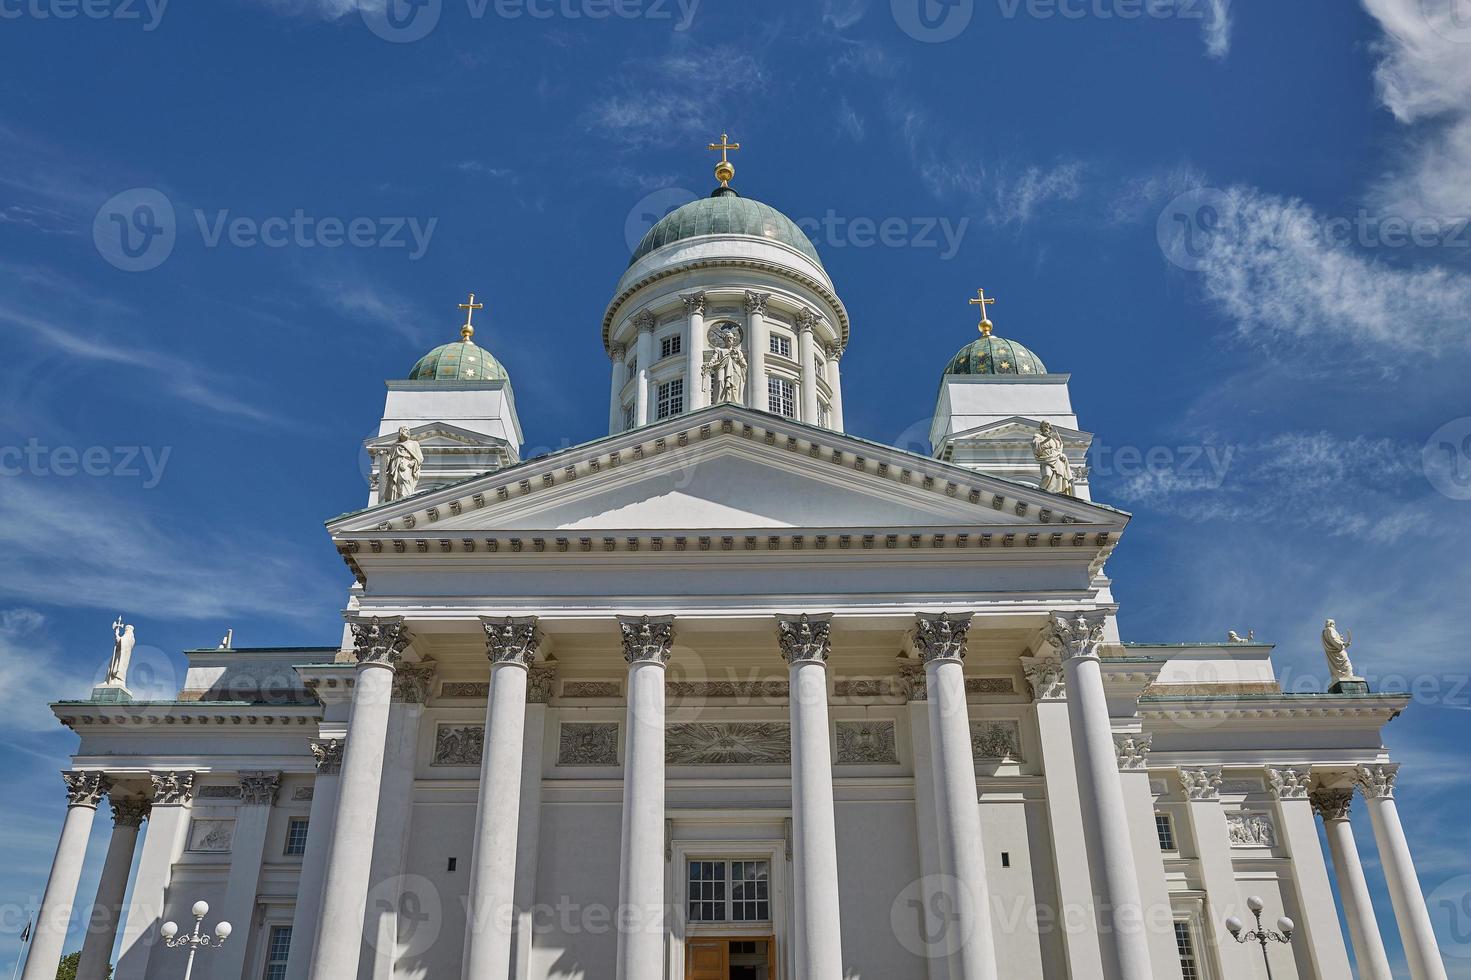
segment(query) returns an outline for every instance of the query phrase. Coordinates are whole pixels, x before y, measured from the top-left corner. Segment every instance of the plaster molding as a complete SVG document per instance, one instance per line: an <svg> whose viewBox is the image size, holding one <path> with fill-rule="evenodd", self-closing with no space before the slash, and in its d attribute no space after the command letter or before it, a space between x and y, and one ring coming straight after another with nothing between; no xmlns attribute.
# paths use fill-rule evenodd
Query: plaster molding
<svg viewBox="0 0 1471 980"><path fill-rule="evenodd" d="M563 766L618 766L618 746L619 724L615 722L565 722L560 725L557 764Z"/></svg>
<svg viewBox="0 0 1471 980"><path fill-rule="evenodd" d="M1063 701L1066 697L1066 679L1061 659L1054 657L1031 657L1022 659L1023 671L1035 702Z"/></svg>
<svg viewBox="0 0 1471 980"><path fill-rule="evenodd" d="M1326 822L1333 820L1348 820L1355 791L1351 787L1339 788L1320 789L1310 793L1309 800L1315 812Z"/></svg>
<svg viewBox="0 0 1471 980"><path fill-rule="evenodd" d="M103 798L107 796L111 788L111 782L103 772L89 770L62 771L69 807L81 806L96 809Z"/></svg>
<svg viewBox="0 0 1471 980"><path fill-rule="evenodd" d="M244 771L239 774L239 784L241 805L271 806L275 803L280 784L281 773L264 771Z"/></svg>
<svg viewBox="0 0 1471 980"><path fill-rule="evenodd" d="M549 703L555 694L556 682L559 664L555 661L534 663L528 668L527 699L528 703L539 704Z"/></svg>
<svg viewBox="0 0 1471 980"><path fill-rule="evenodd" d="M401 664L396 671L393 685L392 700L397 702L423 704L427 702L431 693L438 666L429 662L419 664Z"/></svg>
<svg viewBox="0 0 1471 980"><path fill-rule="evenodd" d="M1278 800L1307 799L1309 795L1309 785L1311 781L1311 772L1307 769L1269 767L1266 771L1268 786L1273 796Z"/></svg>
<svg viewBox="0 0 1471 980"><path fill-rule="evenodd" d="M791 763L791 732L789 723L743 722L722 722L718 723L675 723L667 726L665 737L665 762L670 765L786 765Z"/></svg>
<svg viewBox="0 0 1471 980"><path fill-rule="evenodd" d="M1153 735L1149 733L1114 733L1114 740L1118 761L1120 771L1146 771L1148 755L1151 748Z"/></svg>
<svg viewBox="0 0 1471 980"><path fill-rule="evenodd" d="M830 655L830 632L832 613L812 615L804 613L798 616L777 616L779 646L784 660L790 665L801 663L816 663L824 666Z"/></svg>
<svg viewBox="0 0 1471 980"><path fill-rule="evenodd" d="M940 660L963 661L966 655L966 643L973 616L969 613L953 615L941 612L938 616L917 615L913 634L915 646L925 664Z"/></svg>
<svg viewBox="0 0 1471 980"><path fill-rule="evenodd" d="M698 314L704 315L706 307L706 295L704 291L696 291L679 296L683 303L686 315Z"/></svg>
<svg viewBox="0 0 1471 980"><path fill-rule="evenodd" d="M195 776L194 771L160 771L150 773L152 788L152 806L188 806L192 801Z"/></svg>
<svg viewBox="0 0 1471 980"><path fill-rule="evenodd" d="M117 798L110 798L114 827L125 827L138 828L149 815L151 808L150 802L145 799L133 797Z"/></svg>
<svg viewBox="0 0 1471 980"><path fill-rule="evenodd" d="M1059 651L1063 660L1078 658L1098 659L1099 648L1103 640L1105 613L1099 611L1072 613L1053 612L1045 629L1046 636Z"/></svg>
<svg viewBox="0 0 1471 980"><path fill-rule="evenodd" d="M1179 775L1186 797L1191 801L1220 801L1219 791L1223 781L1221 766L1210 767L1180 768Z"/></svg>
<svg viewBox="0 0 1471 980"><path fill-rule="evenodd" d="M630 664L648 662L666 664L672 653L674 616L621 616L616 617L621 631L624 660Z"/></svg>
<svg viewBox="0 0 1471 980"><path fill-rule="evenodd" d="M1367 800L1392 799L1399 767L1397 763L1369 765L1359 765L1354 775L1354 783Z"/></svg>
<svg viewBox="0 0 1471 980"><path fill-rule="evenodd" d="M744 294L744 310L749 315L764 315L767 310L767 303L771 296L770 293L748 290Z"/></svg>
<svg viewBox="0 0 1471 980"><path fill-rule="evenodd" d="M515 617L509 616L502 618L480 616L479 620L485 634L487 659L494 665L506 664L527 667L536 659L543 637L537 626L537 616Z"/></svg>
<svg viewBox="0 0 1471 980"><path fill-rule="evenodd" d="M838 721L835 725L836 752L833 761L838 765L898 765L895 722L888 720L873 721Z"/></svg>
<svg viewBox="0 0 1471 980"><path fill-rule="evenodd" d="M351 615L346 618L353 637L353 655L359 665L368 664L395 668L402 658L403 652L411 641L402 616L377 616Z"/></svg>

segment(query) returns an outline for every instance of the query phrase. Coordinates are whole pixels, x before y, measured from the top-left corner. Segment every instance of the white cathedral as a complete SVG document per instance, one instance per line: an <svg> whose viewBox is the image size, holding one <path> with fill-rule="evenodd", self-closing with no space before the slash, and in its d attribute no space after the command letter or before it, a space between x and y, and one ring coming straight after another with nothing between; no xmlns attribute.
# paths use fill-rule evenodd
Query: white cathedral
<svg viewBox="0 0 1471 980"><path fill-rule="evenodd" d="M716 191L660 219L637 247L601 319L601 345L612 363L608 437L526 461L510 377L474 339L472 295L461 339L434 349L388 386L367 507L326 522L352 578L342 642L326 647L190 649L184 685L171 700L135 699L126 686L132 631L119 625L113 675L88 700L56 702L54 715L80 738L65 779L67 809L23 980L53 980L73 915L84 924L79 980L168 980L182 975L225 980L1233 980L1264 977L1391 980L1383 933L1397 928L1413 980L1446 978L1394 798L1396 771L1381 734L1409 698L1371 692L1349 666L1345 641L1330 622L1323 635L1334 682L1326 694L1284 694L1267 645L1251 639L1171 644L1124 641L1106 564L1131 518L1091 498L1084 458L1089 445L1060 374L1021 344L995 335L981 295L982 334L947 362L925 456L846 434L839 363L850 341L850 316L810 240L780 211L735 193L723 159ZM104 799L113 825L95 896L77 894L90 834ZM1374 908L1359 848L1382 864L1393 909ZM1349 807L1367 807L1374 840L1354 840Z"/></svg>

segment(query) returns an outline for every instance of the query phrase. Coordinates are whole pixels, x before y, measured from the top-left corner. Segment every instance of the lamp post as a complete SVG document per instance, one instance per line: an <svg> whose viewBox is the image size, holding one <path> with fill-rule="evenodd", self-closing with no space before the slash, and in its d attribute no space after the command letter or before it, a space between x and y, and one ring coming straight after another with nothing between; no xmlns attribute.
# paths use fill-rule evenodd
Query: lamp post
<svg viewBox="0 0 1471 980"><path fill-rule="evenodd" d="M209 910L208 904L202 900L194 904L191 911L195 918L193 932L179 937L179 926L173 921L165 922L161 928L161 936L167 947L174 948L187 945L188 955L184 980L190 980L196 952L200 948L221 946L231 933L232 927L228 921L220 921L215 928L214 938L201 933L202 922Z"/></svg>
<svg viewBox="0 0 1471 980"><path fill-rule="evenodd" d="M1243 924L1239 918L1233 916L1226 919L1224 924L1239 944L1254 941L1260 943L1268 980L1272 980L1272 972L1267 952L1268 942L1274 942L1286 944L1291 942L1295 925L1290 918L1283 916L1277 920L1278 931L1266 930L1262 928L1262 913L1264 906L1262 899L1256 896L1249 896L1246 902L1256 921L1256 929L1243 933Z"/></svg>

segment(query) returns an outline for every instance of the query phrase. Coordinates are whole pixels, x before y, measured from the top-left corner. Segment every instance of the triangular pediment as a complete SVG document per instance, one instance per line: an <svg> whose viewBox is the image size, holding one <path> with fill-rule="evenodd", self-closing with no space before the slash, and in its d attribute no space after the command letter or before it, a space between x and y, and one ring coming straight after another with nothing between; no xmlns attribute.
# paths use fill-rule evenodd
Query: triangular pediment
<svg viewBox="0 0 1471 980"><path fill-rule="evenodd" d="M975 440L998 441L1030 441L1040 429L1040 421L1020 415L998 420L948 435L947 441ZM1092 434L1053 423L1052 428L1069 445L1077 443L1085 444L1091 441Z"/></svg>
<svg viewBox="0 0 1471 980"><path fill-rule="evenodd" d="M1062 525L1075 524L1123 529L1128 515L1105 507L981 474L939 461L764 413L723 404L330 521L329 530L338 538L369 534L459 537L482 533L536 531L570 534L624 531L768 530L812 528L857 529Z"/></svg>
<svg viewBox="0 0 1471 980"><path fill-rule="evenodd" d="M426 448L452 448L498 446L508 445L504 439L473 431L447 422L433 421L409 427L411 437ZM370 451L388 448L397 441L397 431L391 431L364 441L364 447Z"/></svg>

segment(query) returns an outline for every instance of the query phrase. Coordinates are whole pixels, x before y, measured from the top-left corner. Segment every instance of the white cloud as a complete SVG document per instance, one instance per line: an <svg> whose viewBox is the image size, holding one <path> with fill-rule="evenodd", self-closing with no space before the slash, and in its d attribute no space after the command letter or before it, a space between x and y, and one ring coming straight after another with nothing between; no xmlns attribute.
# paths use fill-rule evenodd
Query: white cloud
<svg viewBox="0 0 1471 980"><path fill-rule="evenodd" d="M1224 59L1229 53L1231 45L1232 18L1230 7L1231 0L1208 0L1207 13L1201 30L1208 54L1211 58Z"/></svg>
<svg viewBox="0 0 1471 980"><path fill-rule="evenodd" d="M859 22L866 15L867 0L821 0L823 23L836 31L842 31Z"/></svg>
<svg viewBox="0 0 1471 980"><path fill-rule="evenodd" d="M94 682L90 673L62 661L53 643L45 633L46 619L42 613L22 607L0 610L0 731L54 732L58 724L47 706L51 700L86 697Z"/></svg>
<svg viewBox="0 0 1471 980"><path fill-rule="evenodd" d="M837 113L837 123L839 131L855 142L863 141L866 131L865 120L849 102L844 96L841 100Z"/></svg>
<svg viewBox="0 0 1471 980"><path fill-rule="evenodd" d="M417 347L426 343L425 318L415 304L388 286L352 271L343 271L336 274L312 274L305 277L322 303L349 317L364 320L389 329ZM446 315L444 330L449 340L450 326Z"/></svg>
<svg viewBox="0 0 1471 980"><path fill-rule="evenodd" d="M769 82L766 67L757 55L733 46L697 47L694 42L678 38L673 51L657 59L631 61L620 74L613 93L594 101L588 112L589 123L629 146L667 146L695 139L710 139L729 124L729 104L765 90ZM712 66L718 66L720 85L711 85Z"/></svg>
<svg viewBox="0 0 1471 980"><path fill-rule="evenodd" d="M335 20L361 9L373 10L382 8L385 0L255 0L280 13L293 16L317 16L322 18Z"/></svg>

